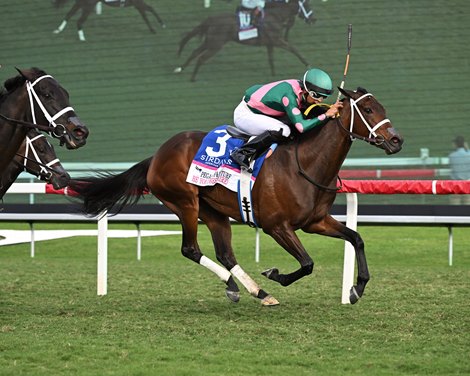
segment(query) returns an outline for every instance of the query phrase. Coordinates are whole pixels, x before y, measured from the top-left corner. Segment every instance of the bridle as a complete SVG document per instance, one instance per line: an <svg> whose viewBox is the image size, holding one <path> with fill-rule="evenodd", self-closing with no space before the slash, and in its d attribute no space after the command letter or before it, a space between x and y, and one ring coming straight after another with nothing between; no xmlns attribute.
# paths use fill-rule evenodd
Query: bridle
<svg viewBox="0 0 470 376"><path fill-rule="evenodd" d="M43 75L35 80L33 83L27 80L26 85L30 105L30 109L33 122L29 122L10 118L0 114L0 117L9 122L19 124L27 127L45 131L57 138L60 138L67 134L67 130L63 124L54 122L65 113L70 112L74 112L73 108L69 106L59 111L55 115L51 115L47 110L37 94L34 88L35 85L42 80L48 78L53 79L53 77L49 75ZM48 120L49 124L47 126L36 123L35 103L37 104L45 118Z"/></svg>
<svg viewBox="0 0 470 376"><path fill-rule="evenodd" d="M311 10L307 11L306 7L303 5L309 1L307 0L298 0L298 14L301 14L302 16L305 20L309 20L310 16L313 14L313 10L309 9Z"/></svg>
<svg viewBox="0 0 470 376"><path fill-rule="evenodd" d="M371 144L380 145L385 141L384 138L376 133L379 128L386 123L391 123L388 118L383 119L373 126L369 124L360 110L357 104L358 103L365 98L369 97L373 97L373 95L369 93L362 94L362 96L355 100L350 96L346 94L350 102L351 113L349 131L344 125L340 117L335 118L336 122L342 130L349 134L351 141L358 139L367 142ZM308 181L320 189L330 192L336 192L342 189L342 182L340 177L338 175L338 179L340 184L338 187L332 188L323 185L316 182L311 178L307 174L300 165L300 161L298 155L298 148L299 142L296 143L295 152L296 160L298 168L298 173ZM353 133L354 125L354 114L357 112L363 123L369 131L369 136L367 137L361 136L354 132Z"/></svg>
<svg viewBox="0 0 470 376"><path fill-rule="evenodd" d="M38 135L32 138L26 136L25 141L26 142L25 155L22 155L18 153L16 155L20 156L23 160L23 170L28 172L38 177L48 181L52 178L52 174L57 172L52 166L61 161L57 158L56 158L46 163L42 161L33 143L41 138L46 137L42 134L38 134ZM38 172L33 171L27 167L28 161L36 164L41 167ZM32 157L28 156L31 152Z"/></svg>
<svg viewBox="0 0 470 376"><path fill-rule="evenodd" d="M365 93L360 97L356 100L349 96L348 96L350 103L351 112L349 130L346 128L341 120L341 116L336 118L337 123L340 127L342 129L350 135L351 141L353 141L356 139L367 142L371 144L380 145L385 141L383 137L379 135L375 132L383 125L387 123L391 123L388 117L382 120L373 126L370 125L360 110L357 104L358 103L365 98L372 97L374 96L370 93ZM356 111L363 123L369 131L368 137L361 136L354 132L353 133L354 125L354 118Z"/></svg>

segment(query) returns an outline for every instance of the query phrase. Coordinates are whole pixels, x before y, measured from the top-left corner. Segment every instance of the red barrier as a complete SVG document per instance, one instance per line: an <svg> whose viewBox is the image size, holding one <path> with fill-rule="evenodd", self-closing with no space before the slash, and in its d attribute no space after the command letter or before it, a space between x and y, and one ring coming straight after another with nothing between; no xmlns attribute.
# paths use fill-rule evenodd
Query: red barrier
<svg viewBox="0 0 470 376"><path fill-rule="evenodd" d="M450 180L342 180L342 188L337 192L342 193L382 194L470 194L470 181ZM71 196L77 196L77 193L68 187L56 190L50 184L46 184L46 194L55 194Z"/></svg>

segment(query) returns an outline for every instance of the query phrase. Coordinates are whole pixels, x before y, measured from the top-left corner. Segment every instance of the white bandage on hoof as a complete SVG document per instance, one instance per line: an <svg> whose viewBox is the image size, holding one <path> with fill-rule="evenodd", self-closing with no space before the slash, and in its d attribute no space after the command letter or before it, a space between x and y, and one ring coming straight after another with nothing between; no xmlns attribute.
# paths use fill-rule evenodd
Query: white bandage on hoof
<svg viewBox="0 0 470 376"><path fill-rule="evenodd" d="M203 255L200 260L199 263L217 275L222 281L227 282L230 277L231 277L231 273L226 269L222 267L210 259Z"/></svg>
<svg viewBox="0 0 470 376"><path fill-rule="evenodd" d="M258 295L260 288L254 280L237 264L230 271L243 285L250 293L252 295L256 297Z"/></svg>

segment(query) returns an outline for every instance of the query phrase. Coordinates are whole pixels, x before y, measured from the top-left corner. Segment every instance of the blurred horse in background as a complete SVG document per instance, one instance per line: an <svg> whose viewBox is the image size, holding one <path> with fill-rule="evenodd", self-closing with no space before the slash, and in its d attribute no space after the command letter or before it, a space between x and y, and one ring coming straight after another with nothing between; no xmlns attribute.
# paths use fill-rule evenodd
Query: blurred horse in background
<svg viewBox="0 0 470 376"><path fill-rule="evenodd" d="M191 81L195 81L197 73L202 65L218 52L229 42L236 42L244 45L255 46L263 46L267 47L268 61L273 76L275 72L273 54L274 48L281 48L292 53L308 68L309 63L296 48L287 41L287 32L293 25L297 16L309 24L313 23L315 19L308 0L292 0L290 1L275 1L267 2L265 8L265 16L259 29L259 35L255 38L240 40L239 35L239 22L235 14L227 13L211 16L202 22L192 30L183 36L179 44L178 55L179 57L188 41L197 36L203 39L202 43L194 50L183 64L175 69L174 73L179 73L186 69L193 60L197 58L195 67L191 76Z"/></svg>
<svg viewBox="0 0 470 376"><path fill-rule="evenodd" d="M61 33L65 28L69 20L80 10L82 12L77 21L77 28L79 39L82 41L86 41L85 35L82 27L97 4L101 0L75 0L74 4L70 10L68 11L60 25L53 32L56 34ZM147 4L144 0L105 0L101 2L108 6L115 7L135 7L142 17L152 34L156 32L149 20L146 13L149 12L154 16L163 28L167 27L161 18L151 5ZM54 3L57 7L64 5L67 0L55 0Z"/></svg>

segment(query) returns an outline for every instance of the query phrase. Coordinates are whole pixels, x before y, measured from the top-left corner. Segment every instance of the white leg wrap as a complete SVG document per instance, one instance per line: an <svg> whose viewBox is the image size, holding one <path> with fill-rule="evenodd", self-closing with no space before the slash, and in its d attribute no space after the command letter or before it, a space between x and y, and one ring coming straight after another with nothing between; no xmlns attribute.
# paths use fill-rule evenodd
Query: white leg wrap
<svg viewBox="0 0 470 376"><path fill-rule="evenodd" d="M222 281L227 282L230 277L231 277L231 273L226 269L222 267L210 259L203 255L201 258L199 263L217 275Z"/></svg>
<svg viewBox="0 0 470 376"><path fill-rule="evenodd" d="M254 280L237 264L230 271L243 285L250 293L252 295L256 297L257 297L260 288Z"/></svg>
<svg viewBox="0 0 470 376"><path fill-rule="evenodd" d="M67 24L67 21L64 20L59 26L55 31L54 29L54 33L57 34L63 31L65 28Z"/></svg>
<svg viewBox="0 0 470 376"><path fill-rule="evenodd" d="M78 30L78 34L80 42L81 41L86 41L85 36L83 30Z"/></svg>

